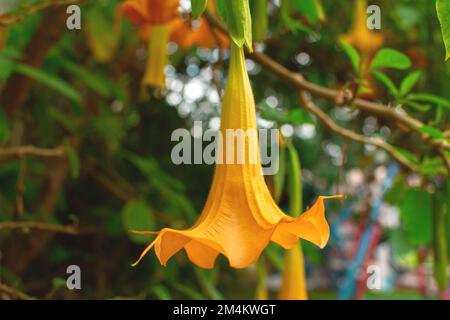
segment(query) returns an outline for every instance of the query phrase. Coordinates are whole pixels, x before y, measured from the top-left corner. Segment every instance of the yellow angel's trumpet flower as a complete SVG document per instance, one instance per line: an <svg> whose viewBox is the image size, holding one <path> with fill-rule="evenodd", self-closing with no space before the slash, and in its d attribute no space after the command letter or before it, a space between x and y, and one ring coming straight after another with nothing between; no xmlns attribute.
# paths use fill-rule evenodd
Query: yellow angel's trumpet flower
<svg viewBox="0 0 450 320"><path fill-rule="evenodd" d="M383 45L384 39L383 35L372 30L367 27L367 0L354 0L354 13L353 24L351 29L348 33L341 37L342 41L351 45L358 49L363 55L370 55L377 51Z"/></svg>
<svg viewBox="0 0 450 320"><path fill-rule="evenodd" d="M185 230L177 230L165 228L158 232L155 240L144 250L136 264L154 247L155 253L162 265L166 265L167 261L183 247L189 259L195 264L203 268L212 268L219 253L227 257L231 266L235 268L245 268L256 262L261 253L271 240L286 248L294 247L299 237L310 241L322 248L326 245L329 237L329 227L324 215L324 199L340 197L320 197L312 207L297 218L285 215L278 207L272 198L263 178L256 132L256 119L254 99L246 68L243 49L232 42L228 81L224 94L221 117L221 136L226 137L228 132L249 132L241 142L248 153L241 162L233 160L233 164L217 162L212 185L206 204L200 217L193 227ZM231 141L218 141L218 155L220 159L231 158L230 154L239 156L239 146L233 143L233 148L230 148ZM139 232L143 234L150 234L153 232Z"/></svg>

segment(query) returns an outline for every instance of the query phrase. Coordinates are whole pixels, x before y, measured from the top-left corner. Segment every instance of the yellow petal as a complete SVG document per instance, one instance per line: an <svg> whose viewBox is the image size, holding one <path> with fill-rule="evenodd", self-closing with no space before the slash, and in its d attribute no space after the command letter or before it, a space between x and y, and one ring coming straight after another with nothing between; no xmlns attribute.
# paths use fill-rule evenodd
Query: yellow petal
<svg viewBox="0 0 450 320"><path fill-rule="evenodd" d="M156 25L151 27L151 35L149 41L149 50L146 69L145 74L143 80L143 85L148 86L155 88L165 88L165 68L168 61L168 57L167 46L169 38L169 30L167 25Z"/></svg>

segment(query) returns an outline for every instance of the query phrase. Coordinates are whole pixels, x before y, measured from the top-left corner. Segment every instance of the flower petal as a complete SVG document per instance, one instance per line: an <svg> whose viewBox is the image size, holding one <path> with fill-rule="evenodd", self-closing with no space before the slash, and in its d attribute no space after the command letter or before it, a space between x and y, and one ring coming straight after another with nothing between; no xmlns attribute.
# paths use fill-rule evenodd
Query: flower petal
<svg viewBox="0 0 450 320"><path fill-rule="evenodd" d="M132 24L137 25L142 25L148 22L149 18L147 14L147 9L145 1L137 0L128 0L119 6L119 10Z"/></svg>

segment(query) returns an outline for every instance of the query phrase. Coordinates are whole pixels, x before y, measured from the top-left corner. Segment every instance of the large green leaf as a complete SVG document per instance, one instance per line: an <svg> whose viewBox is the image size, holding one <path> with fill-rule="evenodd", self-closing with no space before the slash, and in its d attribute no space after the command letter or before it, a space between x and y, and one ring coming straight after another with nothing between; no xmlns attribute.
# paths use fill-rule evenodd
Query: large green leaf
<svg viewBox="0 0 450 320"><path fill-rule="evenodd" d="M436 4L437 12L441 26L444 44L445 44L446 52L446 61L450 56L450 1L446 0L437 0Z"/></svg>
<svg viewBox="0 0 450 320"><path fill-rule="evenodd" d="M382 68L390 68L403 70L408 68L411 66L411 62L408 56L396 50L388 48L380 49L372 61L370 67L371 70Z"/></svg>
<svg viewBox="0 0 450 320"><path fill-rule="evenodd" d="M420 127L415 128L419 131L427 134L431 136L432 138L437 139L446 139L445 135L438 129L435 128L430 126L424 125Z"/></svg>

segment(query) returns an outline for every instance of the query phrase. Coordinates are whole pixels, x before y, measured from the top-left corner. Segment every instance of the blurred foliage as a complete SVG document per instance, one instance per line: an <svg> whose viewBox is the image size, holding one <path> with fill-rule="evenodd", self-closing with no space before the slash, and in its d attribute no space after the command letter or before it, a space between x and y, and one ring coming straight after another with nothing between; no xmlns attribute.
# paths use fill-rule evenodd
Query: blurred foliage
<svg viewBox="0 0 450 320"><path fill-rule="evenodd" d="M214 270L201 270L190 264L184 255L177 255L163 268L152 254L137 268L129 267L153 236L131 234L128 229L157 230L164 227L187 228L196 220L206 199L214 167L205 165L174 165L170 159L172 130L191 127L194 121L201 120L206 127L216 128L220 110L220 97L213 80L219 75L219 87L225 84L228 52L219 53L217 49L179 49L174 43L169 44L170 64L167 68L167 89L164 97L141 99L140 84L145 64L147 46L133 26L116 14L117 0L82 0L82 29L70 31L60 25L60 40L52 44L39 68L27 64L28 47L39 27L48 23L47 8L30 13L30 7L41 1L11 1L9 16L20 16L19 20L7 26L7 46L0 50L0 88L2 95L16 74L33 80L21 109L12 117L8 111L8 101L0 99L0 149L21 145L34 145L43 148L63 147L67 154L67 168L60 169L52 159L28 158L24 183L25 212L19 219L15 213L20 159L0 161L0 223L20 219L70 225L94 230L80 235L50 234L35 253L24 245L43 234L32 230L0 231L0 240L3 262L0 266L2 280L19 289L41 297L74 298L121 298L190 299L253 298L258 275L256 269L232 270L221 256ZM450 64L444 62L444 44L434 1L372 1L382 8L382 32L386 39L384 48L377 52L368 68L376 81L374 99L425 123L419 130L436 140L449 141L450 93ZM403 170L385 200L400 210L400 228L385 231L382 239L391 245L397 263L411 269L417 266L416 252L421 246L450 251L449 184L442 158L410 135L382 119L368 116L349 107L342 109L323 99L316 101L338 125L351 129L362 128L364 135L379 137L401 147L398 152L421 167L421 176ZM300 72L311 81L327 87L350 87L362 79L361 58L356 49L337 40L351 27L353 10L350 1L280 0L263 4L253 0L250 8L267 8L266 22L259 23L260 11L253 20L253 30L265 53L289 69ZM260 124L293 129L292 145L298 150L302 167L304 208L309 206L318 194L330 194L349 183L347 173L357 168L369 182L376 168L386 166L390 161L385 152L349 141L329 131L312 115L299 107L297 92L249 59L248 68L258 108ZM327 252L303 242L308 275L320 269L328 276ZM268 273L276 278L282 269L283 249L271 244L263 255ZM79 264L83 271L83 291L64 290L65 269L70 264ZM273 184L281 207L287 212L290 196L281 190L285 166L281 163L282 175L266 179ZM231 35L240 43L251 43L249 27L236 26ZM334 284L328 278L332 292L311 291L311 299L336 297ZM446 46L449 42L448 15L440 15ZM417 294L400 290L382 297L415 298ZM446 263L438 259L438 282L444 282ZM336 217L341 204L329 205L330 221ZM193 1L196 16L204 10L205 1ZM227 6L218 0L219 13L226 18ZM356 222L364 218L364 212L355 212L352 217ZM190 1L180 1L182 10L189 11ZM61 170L63 182L52 189ZM440 227L439 240L433 239L436 227ZM448 13L447 1L439 1L444 11ZM367 298L377 299L379 294L369 293ZM25 267L18 267L17 260L24 261ZM277 296L272 287L270 296Z"/></svg>

